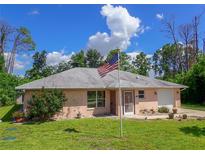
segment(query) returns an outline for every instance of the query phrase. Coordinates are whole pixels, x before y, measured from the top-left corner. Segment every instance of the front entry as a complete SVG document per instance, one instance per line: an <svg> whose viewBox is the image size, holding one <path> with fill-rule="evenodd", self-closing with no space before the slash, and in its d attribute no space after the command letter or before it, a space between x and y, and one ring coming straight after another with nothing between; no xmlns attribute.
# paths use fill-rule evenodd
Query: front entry
<svg viewBox="0 0 205 154"><path fill-rule="evenodd" d="M124 91L124 114L126 115L130 115L134 114L134 105L133 92L131 91Z"/></svg>

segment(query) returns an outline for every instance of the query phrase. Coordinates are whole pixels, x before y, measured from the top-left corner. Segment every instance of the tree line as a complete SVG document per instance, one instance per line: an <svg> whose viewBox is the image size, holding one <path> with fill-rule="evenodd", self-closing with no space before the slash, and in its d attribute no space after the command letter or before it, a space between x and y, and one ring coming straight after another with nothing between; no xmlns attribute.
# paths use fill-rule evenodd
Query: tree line
<svg viewBox="0 0 205 154"><path fill-rule="evenodd" d="M184 23L176 26L176 22L174 17L172 16L162 20L162 29L161 31L170 39L170 43L166 44L156 51L153 56L153 68L156 74L164 79L174 78L177 74L186 72L190 70L193 65L197 63L198 57L203 54L204 50L199 48L199 41L203 41L203 37L199 28L201 18L204 13L204 10L202 13L198 15L193 17L193 19L188 23Z"/></svg>
<svg viewBox="0 0 205 154"><path fill-rule="evenodd" d="M110 51L106 57L104 57L95 49L89 49L85 51L82 50L78 52L71 56L70 60L61 62L55 66L51 66L47 65L46 61L47 57L47 53L45 50L41 52L36 52L33 56L33 64L32 68L26 71L25 77L32 80L39 79L43 77L45 77L71 69L71 68L80 67L97 68L101 66L111 59L114 54L118 52L118 49ZM149 71L151 68L150 58L149 58L142 52L138 54L135 58L135 59L131 60L131 57L126 54L125 52L121 52L120 55L120 68L121 70L139 74L144 75L148 75Z"/></svg>

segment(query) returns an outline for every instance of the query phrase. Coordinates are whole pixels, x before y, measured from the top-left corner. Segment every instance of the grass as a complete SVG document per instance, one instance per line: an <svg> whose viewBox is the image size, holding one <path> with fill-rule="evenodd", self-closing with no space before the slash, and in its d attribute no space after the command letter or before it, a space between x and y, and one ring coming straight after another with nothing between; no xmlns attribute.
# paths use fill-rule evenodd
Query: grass
<svg viewBox="0 0 205 154"><path fill-rule="evenodd" d="M193 104L185 103L187 104L182 104L182 108L189 109L197 110L204 111L205 111L205 105L195 104L191 103Z"/></svg>
<svg viewBox="0 0 205 154"><path fill-rule="evenodd" d="M0 119L2 119L2 121L10 121L12 117L12 113L19 109L20 107L20 105L14 104L16 105L11 105L0 107Z"/></svg>
<svg viewBox="0 0 205 154"><path fill-rule="evenodd" d="M8 105L10 106L6 106L0 107L0 118L4 117L5 114L15 106L13 105Z"/></svg>
<svg viewBox="0 0 205 154"><path fill-rule="evenodd" d="M92 118L90 119L80 119L39 123L18 124L14 124L6 122L0 123L0 149L205 149L205 121L189 120L178 121L176 120L141 120L127 119L123 121L124 136L120 139L119 134L119 120L108 118ZM16 137L16 140L3 140L3 138L7 138L11 139Z"/></svg>

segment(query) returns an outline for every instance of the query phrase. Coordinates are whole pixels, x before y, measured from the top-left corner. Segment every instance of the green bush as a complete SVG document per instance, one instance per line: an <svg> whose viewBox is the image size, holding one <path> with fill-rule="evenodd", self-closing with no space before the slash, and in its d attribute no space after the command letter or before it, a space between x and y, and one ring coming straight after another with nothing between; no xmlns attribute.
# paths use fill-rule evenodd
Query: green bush
<svg viewBox="0 0 205 154"><path fill-rule="evenodd" d="M205 93L204 95L205 87L205 55L200 55L202 56L199 56L197 63L192 66L188 72L179 74L175 76L175 78L168 80L170 81L186 85L188 88L182 91L182 102L191 102L200 104L204 104L205 102Z"/></svg>
<svg viewBox="0 0 205 154"><path fill-rule="evenodd" d="M12 114L13 118L20 118L24 117L24 113L19 111L17 111Z"/></svg>
<svg viewBox="0 0 205 154"><path fill-rule="evenodd" d="M63 106L63 104L66 100L64 95L62 91L60 90L48 90L42 89L42 90L33 94L31 99L28 103L28 117L32 119L33 118L41 120L46 120L52 117L53 115L61 110Z"/></svg>
<svg viewBox="0 0 205 154"><path fill-rule="evenodd" d="M0 72L0 106L11 105L11 104L15 104L17 98L21 95L21 91L19 91L15 90L15 87L24 83L28 81L27 80L23 78L15 76L15 75L8 74L4 72Z"/></svg>
<svg viewBox="0 0 205 154"><path fill-rule="evenodd" d="M158 110L159 113L168 113L169 111L170 110L166 107L159 107Z"/></svg>

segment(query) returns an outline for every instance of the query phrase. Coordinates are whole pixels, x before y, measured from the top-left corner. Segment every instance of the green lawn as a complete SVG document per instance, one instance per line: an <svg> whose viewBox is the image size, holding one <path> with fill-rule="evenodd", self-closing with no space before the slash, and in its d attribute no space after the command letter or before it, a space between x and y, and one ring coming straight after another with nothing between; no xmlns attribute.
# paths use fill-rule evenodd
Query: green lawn
<svg viewBox="0 0 205 154"><path fill-rule="evenodd" d="M80 119L40 123L30 124L14 124L6 122L0 123L0 149L205 149L205 121L189 120L180 121L174 120L137 120L131 119L123 120L124 133L124 137L120 138L119 135L119 120L107 118L96 118L92 119ZM6 137L16 137L16 140L10 141L3 139ZM8 130L9 127L12 130ZM16 130L12 129L16 128Z"/></svg>
<svg viewBox="0 0 205 154"><path fill-rule="evenodd" d="M189 109L198 110L205 111L205 105L195 104L190 104L186 103L188 104L182 104L182 108Z"/></svg>
<svg viewBox="0 0 205 154"><path fill-rule="evenodd" d="M10 120L8 119L11 118L11 113L12 111L15 107L15 105L8 105L10 106L6 106L0 107L0 119L2 119L4 121Z"/></svg>
<svg viewBox="0 0 205 154"><path fill-rule="evenodd" d="M12 105L0 107L0 119L2 119L4 121L10 121L12 117L12 113L19 109L21 105L20 105L14 104L16 105Z"/></svg>
<svg viewBox="0 0 205 154"><path fill-rule="evenodd" d="M14 105L10 105L8 106L0 107L0 118L4 117L6 113L14 107Z"/></svg>

